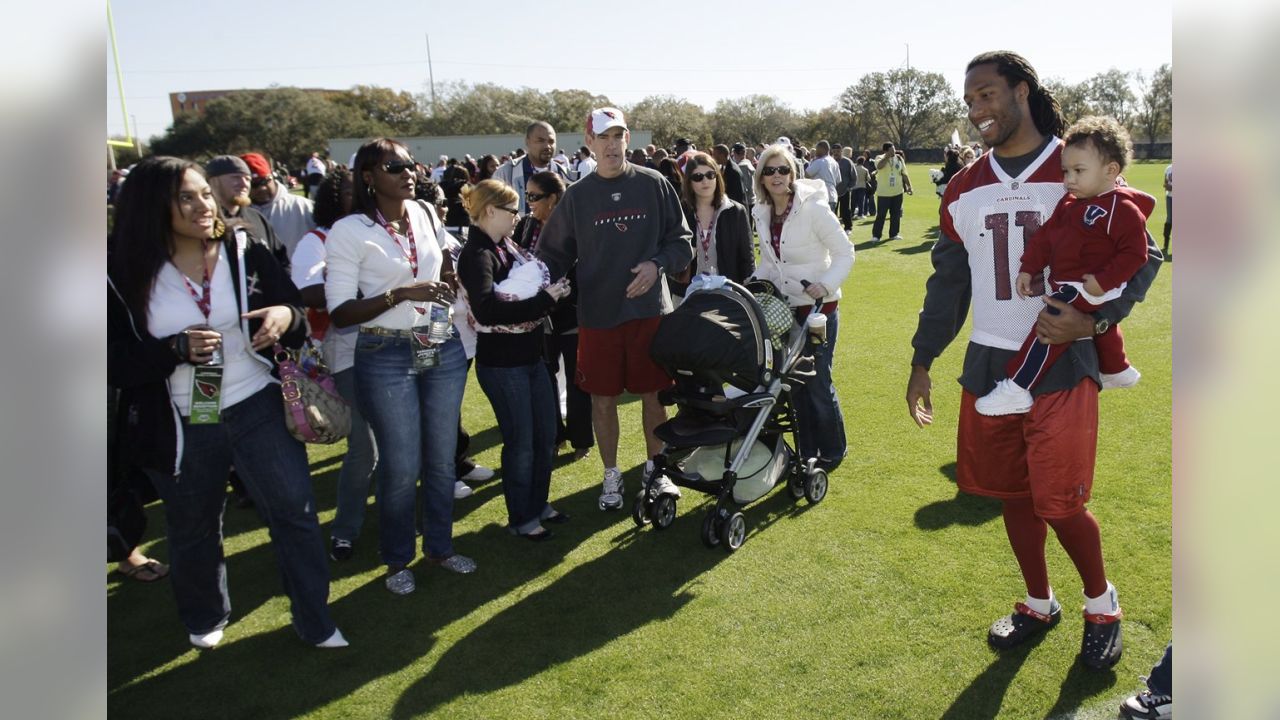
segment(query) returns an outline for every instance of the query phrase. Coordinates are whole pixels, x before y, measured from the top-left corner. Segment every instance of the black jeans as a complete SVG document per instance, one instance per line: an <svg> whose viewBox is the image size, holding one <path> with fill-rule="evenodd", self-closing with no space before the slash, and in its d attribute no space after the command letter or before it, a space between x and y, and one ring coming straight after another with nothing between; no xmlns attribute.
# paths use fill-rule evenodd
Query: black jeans
<svg viewBox="0 0 1280 720"><path fill-rule="evenodd" d="M886 214L890 215L890 224L889 233L890 237L898 237L900 230L904 194L893 196L882 196L877 198L877 209L872 231L872 237L883 239L882 232Z"/></svg>

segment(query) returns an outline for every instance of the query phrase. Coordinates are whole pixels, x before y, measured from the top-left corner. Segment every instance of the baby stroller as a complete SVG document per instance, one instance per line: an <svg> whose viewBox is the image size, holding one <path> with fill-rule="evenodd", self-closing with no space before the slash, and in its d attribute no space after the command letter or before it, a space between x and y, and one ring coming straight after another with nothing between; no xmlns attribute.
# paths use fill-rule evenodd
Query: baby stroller
<svg viewBox="0 0 1280 720"><path fill-rule="evenodd" d="M723 545L730 553L742 545L746 534L745 517L736 509L761 499L785 478L792 497L818 503L826 496L828 481L825 470L815 467L816 458L801 458L784 439L787 432L795 439L796 423L790 387L813 376L809 333L796 322L784 298L770 282L752 281L745 287L721 278L701 278L691 286L679 308L663 317L651 344L650 355L675 381L674 387L659 394L664 405L676 405L677 415L655 428L655 434L664 444L633 503L632 516L639 527L651 523L659 530L669 527L676 515L677 496L657 490L658 479L664 476L674 484L714 496L718 499L702 520L701 539L708 548Z"/></svg>

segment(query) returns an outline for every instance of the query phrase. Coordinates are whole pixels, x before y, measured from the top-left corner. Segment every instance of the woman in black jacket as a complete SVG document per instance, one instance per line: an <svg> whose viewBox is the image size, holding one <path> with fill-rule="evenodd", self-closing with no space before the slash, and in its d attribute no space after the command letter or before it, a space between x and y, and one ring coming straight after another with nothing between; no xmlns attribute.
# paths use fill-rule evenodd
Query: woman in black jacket
<svg viewBox="0 0 1280 720"><path fill-rule="evenodd" d="M180 617L194 646L209 649L220 641L231 614L221 530L228 468L234 464L269 528L296 629L302 640L323 648L347 645L330 617L327 605L329 579L304 446L288 433L271 351L276 342L297 348L306 332L298 291L267 248L238 228L224 226L202 170L195 164L173 157L150 157L136 165L117 203L108 292L108 382L121 390L119 431L126 460L144 469L164 502L171 559L171 578Z"/></svg>
<svg viewBox="0 0 1280 720"><path fill-rule="evenodd" d="M493 408L502 437L502 484L511 532L536 542L552 537L542 522L564 522L568 516L556 511L548 501L554 451L554 398L543 362L543 319L570 290L565 279L538 289L529 286L527 296L507 297L497 287L519 267L539 262L511 240L520 199L513 189L498 180L490 179L464 189L464 199L472 222L469 237L458 259L457 274L476 325L476 377Z"/></svg>
<svg viewBox="0 0 1280 720"><path fill-rule="evenodd" d="M738 283L743 283L755 269L750 221L745 207L725 196L725 184L719 169L713 158L705 153L699 152L690 157L686 164L682 181L681 200L689 227L694 230L694 262L690 267L692 274L720 275Z"/></svg>
<svg viewBox="0 0 1280 720"><path fill-rule="evenodd" d="M566 275L570 288L570 294L559 301L549 316L550 327L546 335L546 363L555 397L561 397L557 374L563 361L566 397L563 418L559 402L554 403L557 421L556 447L567 441L573 449L575 461L586 458L594 444L590 396L574 382L577 364L578 333L576 265ZM538 240L543 225L549 218L566 190L566 184L556 172L545 171L534 174L527 180L525 198L529 212L517 224L513 237L519 246L531 253L536 253Z"/></svg>

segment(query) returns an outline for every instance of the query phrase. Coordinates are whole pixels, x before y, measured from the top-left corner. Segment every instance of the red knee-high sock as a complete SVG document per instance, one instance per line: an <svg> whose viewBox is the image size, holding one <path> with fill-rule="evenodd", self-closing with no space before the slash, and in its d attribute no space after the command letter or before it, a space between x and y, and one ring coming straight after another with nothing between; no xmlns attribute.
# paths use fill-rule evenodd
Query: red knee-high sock
<svg viewBox="0 0 1280 720"><path fill-rule="evenodd" d="M1012 549L1022 572L1028 593L1031 597L1045 599L1049 598L1050 589L1045 558L1046 523L1035 514L1031 498L1004 499L1002 512L1006 530Z"/></svg>
<svg viewBox="0 0 1280 720"><path fill-rule="evenodd" d="M1053 528L1061 544L1074 563L1083 581L1085 594L1089 597L1096 597L1108 590L1101 547L1099 526L1096 520L1088 510L1084 510L1068 518L1056 519L1047 521Z"/></svg>

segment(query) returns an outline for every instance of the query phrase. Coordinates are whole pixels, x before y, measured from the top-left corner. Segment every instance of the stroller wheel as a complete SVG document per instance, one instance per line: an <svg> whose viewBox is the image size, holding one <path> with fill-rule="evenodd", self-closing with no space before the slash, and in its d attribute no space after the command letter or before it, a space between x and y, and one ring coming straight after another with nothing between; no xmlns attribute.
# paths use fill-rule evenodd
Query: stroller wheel
<svg viewBox="0 0 1280 720"><path fill-rule="evenodd" d="M655 528L659 530L665 529L671 525L676 515L676 500L672 495L664 493L660 495L653 503L651 511L652 520Z"/></svg>
<svg viewBox="0 0 1280 720"><path fill-rule="evenodd" d="M798 500L805 497L804 482L804 475L801 473L794 473L788 477L787 485L789 491L793 498Z"/></svg>
<svg viewBox="0 0 1280 720"><path fill-rule="evenodd" d="M823 470L815 468L808 473L804 481L803 488L803 494L810 504L815 504L821 501L827 493L828 485L828 478L827 473Z"/></svg>
<svg viewBox="0 0 1280 720"><path fill-rule="evenodd" d="M651 520L651 509L648 505L645 492L642 488L637 494L633 502L632 513L633 519L637 526L642 527L648 524Z"/></svg>
<svg viewBox="0 0 1280 720"><path fill-rule="evenodd" d="M741 512L734 512L723 524L721 528L721 541L726 549L730 552L736 551L744 543L746 532L745 518Z"/></svg>
<svg viewBox="0 0 1280 720"><path fill-rule="evenodd" d="M717 509L713 507L706 513L702 524L701 537L703 544L708 548L714 548L720 545L721 541L720 534L720 523Z"/></svg>

